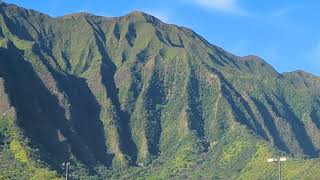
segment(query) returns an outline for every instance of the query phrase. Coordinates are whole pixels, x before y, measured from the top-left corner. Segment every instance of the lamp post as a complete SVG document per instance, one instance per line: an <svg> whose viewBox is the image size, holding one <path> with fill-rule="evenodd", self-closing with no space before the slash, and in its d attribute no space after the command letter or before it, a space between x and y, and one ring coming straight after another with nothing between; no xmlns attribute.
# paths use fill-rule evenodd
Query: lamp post
<svg viewBox="0 0 320 180"><path fill-rule="evenodd" d="M65 168L65 180L68 180L68 176L69 170L70 162L66 162L62 164Z"/></svg>
<svg viewBox="0 0 320 180"><path fill-rule="evenodd" d="M279 162L278 163L278 172L279 174L278 173L279 179L280 180L281 180L281 162L283 162L287 161L287 158L285 157L281 157L279 158L271 158L266 161L269 163Z"/></svg>

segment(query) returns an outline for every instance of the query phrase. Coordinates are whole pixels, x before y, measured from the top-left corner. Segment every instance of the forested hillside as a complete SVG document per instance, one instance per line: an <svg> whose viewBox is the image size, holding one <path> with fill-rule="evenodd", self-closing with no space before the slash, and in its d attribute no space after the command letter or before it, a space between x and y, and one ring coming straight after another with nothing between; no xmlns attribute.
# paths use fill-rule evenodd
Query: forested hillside
<svg viewBox="0 0 320 180"><path fill-rule="evenodd" d="M229 53L210 43L190 29L164 23L152 16L141 12L133 12L125 16L109 18L85 13L79 13L54 18L41 13L1 2L0 7L0 179L61 179L64 172L62 163L71 162L70 176L75 179L83 178L102 179L180 179L273 179L277 177L277 166L266 162L267 158L280 155L289 157L289 161L285 163L283 175L287 179L315 178L320 176L318 170L320 161L306 159L319 157L320 143L320 78L302 71L279 73L263 60L255 56L240 57Z"/></svg>

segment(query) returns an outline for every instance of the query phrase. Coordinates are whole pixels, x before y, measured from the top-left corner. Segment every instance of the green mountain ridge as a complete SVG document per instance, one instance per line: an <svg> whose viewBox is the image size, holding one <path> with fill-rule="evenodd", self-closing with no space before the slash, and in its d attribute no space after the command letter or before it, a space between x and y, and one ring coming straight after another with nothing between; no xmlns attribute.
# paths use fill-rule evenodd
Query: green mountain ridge
<svg viewBox="0 0 320 180"><path fill-rule="evenodd" d="M85 13L77 13L54 18L39 12L0 2L0 179L60 179L64 171L61 164L66 161L71 162L70 176L74 179L250 179L273 179L277 177L277 167L266 162L267 158L281 155L302 161L289 161L284 166L284 179L313 179L320 176L317 170L319 161L308 158L319 158L320 142L320 77L300 71L280 74L266 62L257 56L236 56L210 43L190 29L164 23L152 16L141 12L134 12L121 17L103 17Z"/></svg>

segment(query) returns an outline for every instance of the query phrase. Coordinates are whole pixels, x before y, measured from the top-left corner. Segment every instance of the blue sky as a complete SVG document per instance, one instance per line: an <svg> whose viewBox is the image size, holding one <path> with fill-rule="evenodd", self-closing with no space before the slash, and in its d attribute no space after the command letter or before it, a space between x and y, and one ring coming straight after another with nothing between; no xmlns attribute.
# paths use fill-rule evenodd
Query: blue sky
<svg viewBox="0 0 320 180"><path fill-rule="evenodd" d="M271 0L267 1L247 0L162 0L158 1L152 0L48 0L44 1L26 0L4 0L8 3L13 3L28 8L34 9L48 14L52 16L60 16L66 14L83 11L105 16L119 16L124 15L134 10L144 11L157 17L168 23L170 23L191 28L204 37L211 43L219 46L236 55L247 55L251 54L260 56L273 66L280 72L291 71L300 69L320 76L320 14L319 9L320 5L320 1L314 0L303 1L299 0Z"/></svg>

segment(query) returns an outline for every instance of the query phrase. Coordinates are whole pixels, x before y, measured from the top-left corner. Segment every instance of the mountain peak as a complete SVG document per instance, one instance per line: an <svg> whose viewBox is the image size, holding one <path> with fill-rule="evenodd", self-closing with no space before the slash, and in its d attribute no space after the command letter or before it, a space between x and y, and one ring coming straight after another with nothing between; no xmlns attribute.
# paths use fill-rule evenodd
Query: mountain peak
<svg viewBox="0 0 320 180"><path fill-rule="evenodd" d="M64 15L60 17L57 18L67 19L76 18L83 17L87 17L89 16L94 17L98 17L98 15L93 14L85 12L76 12L78 13L73 13Z"/></svg>
<svg viewBox="0 0 320 180"><path fill-rule="evenodd" d="M312 79L320 79L320 77L305 71L301 70L294 70L296 71L289 72L285 72L283 73L284 75L298 77Z"/></svg>
<svg viewBox="0 0 320 180"><path fill-rule="evenodd" d="M249 60L253 60L264 61L263 59L258 56L254 55L248 55L246 56L242 56L240 59L245 61Z"/></svg>
<svg viewBox="0 0 320 180"><path fill-rule="evenodd" d="M161 24L159 23L163 24L163 22L161 20L154 16L144 12L140 11L133 11L129 13L121 17L121 18L125 18L127 20L134 22L146 22L156 24Z"/></svg>
<svg viewBox="0 0 320 180"><path fill-rule="evenodd" d="M129 12L126 16L143 16L148 15L142 11L131 11L133 12Z"/></svg>
<svg viewBox="0 0 320 180"><path fill-rule="evenodd" d="M73 13L64 15L63 17L74 17L85 16L92 15L92 14L85 12L76 12L78 13Z"/></svg>

